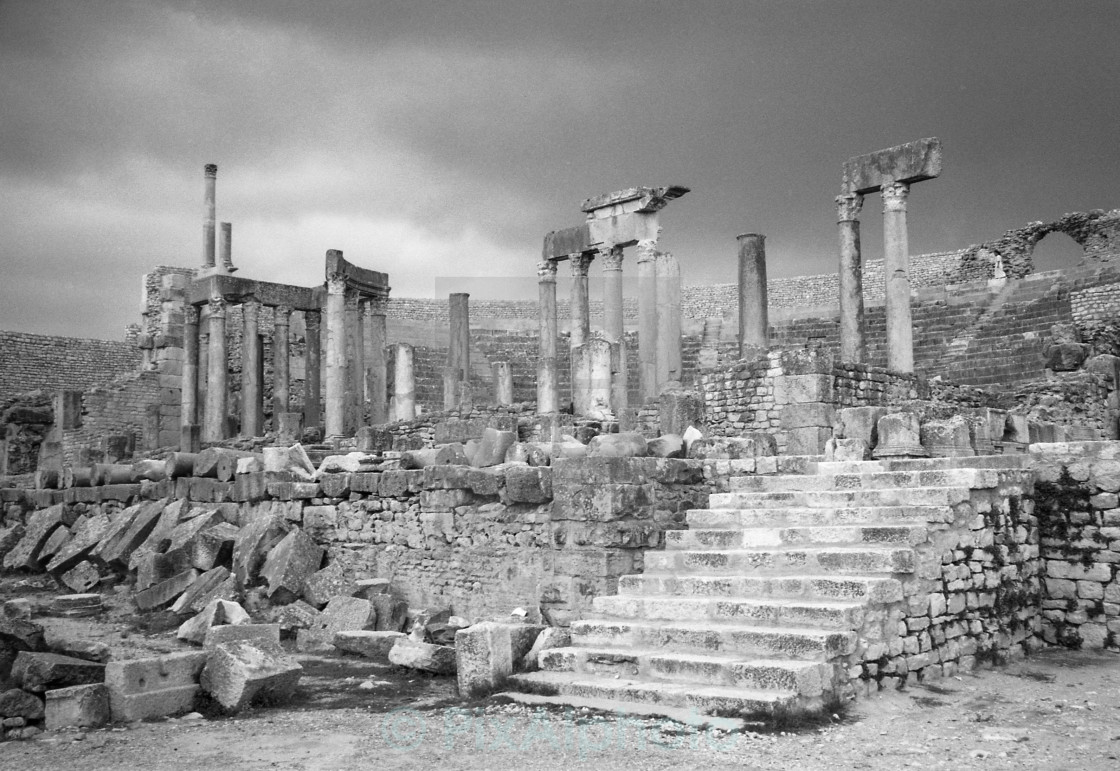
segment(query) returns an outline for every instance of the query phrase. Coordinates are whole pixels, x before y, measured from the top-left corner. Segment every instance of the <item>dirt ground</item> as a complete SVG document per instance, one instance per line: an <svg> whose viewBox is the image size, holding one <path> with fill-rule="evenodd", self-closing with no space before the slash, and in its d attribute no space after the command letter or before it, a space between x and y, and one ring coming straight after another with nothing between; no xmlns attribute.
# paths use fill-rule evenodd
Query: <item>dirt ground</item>
<svg viewBox="0 0 1120 771"><path fill-rule="evenodd" d="M207 708L192 716L85 731L46 732L30 740L0 743L0 769L79 771L90 769L239 769L413 769L576 768L613 769L748 768L771 769L1019 768L1036 769L1120 769L1120 657L1105 653L1050 651L1017 663L859 699L843 712L815 725L757 726L741 731L700 730L661 719L624 717L578 709L528 707L497 698L464 704L456 695L453 679L423 677L358 658L337 656L300 656L305 672L295 699L286 705L260 708L229 718ZM112 602L111 611L95 621L42 618L51 635L78 636L106 641L118 656L177 649L169 619L156 616L137 618ZM0 584L0 601L19 594L44 603L51 594L46 584Z"/></svg>

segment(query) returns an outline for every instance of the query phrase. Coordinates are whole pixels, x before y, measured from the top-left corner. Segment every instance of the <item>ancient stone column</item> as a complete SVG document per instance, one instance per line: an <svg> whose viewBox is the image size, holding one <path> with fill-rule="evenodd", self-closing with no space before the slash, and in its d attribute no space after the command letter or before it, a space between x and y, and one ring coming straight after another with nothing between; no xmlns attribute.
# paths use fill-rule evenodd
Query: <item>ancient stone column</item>
<svg viewBox="0 0 1120 771"><path fill-rule="evenodd" d="M347 380L346 354L347 350L345 281L343 276L327 276L326 319L326 334L325 433L327 437L343 436L344 432Z"/></svg>
<svg viewBox="0 0 1120 771"><path fill-rule="evenodd" d="M739 245L739 357L743 358L749 355L752 348L764 351L769 347L768 326L768 306L765 249L765 236L758 234L742 234L737 237Z"/></svg>
<svg viewBox="0 0 1120 771"><path fill-rule="evenodd" d="M279 416L289 411L290 389L290 370L289 359L290 355L289 340L291 308L287 306L276 306L274 310L273 357L273 402L274 428L279 428Z"/></svg>
<svg viewBox="0 0 1120 771"><path fill-rule="evenodd" d="M221 235L220 250L221 266L225 271L230 273L234 272L232 261L232 224L228 222L221 222Z"/></svg>
<svg viewBox="0 0 1120 771"><path fill-rule="evenodd" d="M512 367L509 361L497 361L492 363L492 370L494 382L494 396L496 404L503 406L514 404Z"/></svg>
<svg viewBox="0 0 1120 771"><path fill-rule="evenodd" d="M655 399L659 392L657 379L657 334L658 328L656 294L656 240L648 239L637 242L637 256L639 293L638 302L639 328L639 366L641 393L644 400Z"/></svg>
<svg viewBox="0 0 1120 771"><path fill-rule="evenodd" d="M385 300L378 298L370 298L365 304L365 354L366 376L365 382L370 422L375 425L388 422L387 385L387 371L385 354L386 338L386 315Z"/></svg>
<svg viewBox="0 0 1120 771"><path fill-rule="evenodd" d="M881 192L884 216L884 258L887 346L887 368L894 372L909 373L914 372L913 347L913 334L910 301L909 263L906 207L909 185L900 183L882 185Z"/></svg>
<svg viewBox="0 0 1120 771"><path fill-rule="evenodd" d="M345 293L345 356L346 376L343 433L348 436L353 436L364 419L365 368L364 353L364 325L363 314L360 304L360 297L355 291L351 290Z"/></svg>
<svg viewBox="0 0 1120 771"><path fill-rule="evenodd" d="M469 380L470 372L470 338L469 293L450 293L449 298L449 336L448 367L458 371L458 380L463 381Z"/></svg>
<svg viewBox="0 0 1120 771"><path fill-rule="evenodd" d="M679 263L671 253L658 253L656 258L657 306L658 335L657 342L658 386L659 392L667 385L673 383L679 384L682 376L681 351L681 284Z"/></svg>
<svg viewBox="0 0 1120 771"><path fill-rule="evenodd" d="M199 333L199 312L195 306L187 305L184 310L184 327L183 331L184 349L184 358L181 374L181 409L180 424L183 434L189 436L191 430L198 425ZM190 452L189 448L184 450L181 446L180 450Z"/></svg>
<svg viewBox="0 0 1120 771"><path fill-rule="evenodd" d="M217 164L205 164L204 169L204 212L203 235L203 269L215 267L215 254L216 232L215 228L216 212L215 192L216 184Z"/></svg>
<svg viewBox="0 0 1120 771"><path fill-rule="evenodd" d="M539 311L539 324L540 350L537 377L537 412L543 414L559 412L557 372L557 348L556 265L554 261L545 259L538 263Z"/></svg>
<svg viewBox="0 0 1120 771"><path fill-rule="evenodd" d="M209 302L209 347L205 422L203 428L203 441L214 443L225 438L228 420L227 416L228 406L226 331L226 301L220 297L212 297Z"/></svg>
<svg viewBox="0 0 1120 771"><path fill-rule="evenodd" d="M592 254L571 254L569 258L571 273L570 308L570 348L574 349L583 344L589 339L590 331L589 291L588 272L593 256Z"/></svg>
<svg viewBox="0 0 1120 771"><path fill-rule="evenodd" d="M847 193L837 197L840 256L839 280L840 332L840 358L842 362L862 363L865 358L864 323L864 306L862 290L862 264L860 244L860 228L859 217L864 197L854 193Z"/></svg>
<svg viewBox="0 0 1120 771"><path fill-rule="evenodd" d="M612 245L600 251L603 265L604 293L604 334L617 353L613 358L612 377L612 410L616 416L621 416L628 403L628 377L627 354L624 332L624 312L622 263L623 259L623 246Z"/></svg>
<svg viewBox="0 0 1120 771"><path fill-rule="evenodd" d="M394 346L394 372L393 419L399 421L412 419L416 416L414 370L414 351L411 345L404 343L399 343Z"/></svg>
<svg viewBox="0 0 1120 771"><path fill-rule="evenodd" d="M305 311L306 348L305 359L304 427L318 427L322 425L320 401L321 391L321 353L322 349L321 334L321 311Z"/></svg>
<svg viewBox="0 0 1120 771"><path fill-rule="evenodd" d="M261 305L257 300L249 300L242 305L243 333L242 339L241 384L241 434L249 437L262 435L262 385L260 377L262 362L262 350L259 332L259 317Z"/></svg>

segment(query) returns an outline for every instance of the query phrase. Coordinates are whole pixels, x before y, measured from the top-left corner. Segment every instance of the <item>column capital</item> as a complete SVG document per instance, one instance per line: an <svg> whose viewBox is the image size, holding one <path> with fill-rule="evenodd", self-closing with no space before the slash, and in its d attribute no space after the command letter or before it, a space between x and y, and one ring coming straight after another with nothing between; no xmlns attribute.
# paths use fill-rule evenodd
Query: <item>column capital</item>
<svg viewBox="0 0 1120 771"><path fill-rule="evenodd" d="M855 193L845 193L835 197L835 202L837 206L837 212L838 222L844 222L857 221L861 211L864 199L862 195Z"/></svg>
<svg viewBox="0 0 1120 771"><path fill-rule="evenodd" d="M908 184L895 182L883 186L880 191L883 203L883 209L884 213L891 211L906 211L906 203L910 187Z"/></svg>
<svg viewBox="0 0 1120 771"><path fill-rule="evenodd" d="M211 319L217 316L224 317L228 304L224 298L224 297L218 296L210 297L207 304Z"/></svg>
<svg viewBox="0 0 1120 771"><path fill-rule="evenodd" d="M569 256L569 260L571 271L573 277L586 277L591 263L594 257L594 253L577 253Z"/></svg>
<svg viewBox="0 0 1120 771"><path fill-rule="evenodd" d="M199 308L193 305L187 305L184 310L184 322L187 324L193 324L197 325L199 322Z"/></svg>
<svg viewBox="0 0 1120 771"><path fill-rule="evenodd" d="M621 271L623 262L623 247L618 245L612 245L600 249L599 254L602 259L603 267L603 271Z"/></svg>
<svg viewBox="0 0 1120 771"><path fill-rule="evenodd" d="M652 262L656 257L656 248L658 241L655 239L644 239L638 241L636 246L637 252L637 263Z"/></svg>
<svg viewBox="0 0 1120 771"><path fill-rule="evenodd" d="M259 300L253 298L249 298L242 303L242 312L245 320L250 320L254 322L258 320L260 310L262 306Z"/></svg>
<svg viewBox="0 0 1120 771"><path fill-rule="evenodd" d="M343 294L346 290L346 280L344 274L334 273L326 275L326 283L328 294Z"/></svg>
<svg viewBox="0 0 1120 771"><path fill-rule="evenodd" d="M539 282L556 282L557 266L555 261L547 259L543 259L537 262L537 273Z"/></svg>
<svg viewBox="0 0 1120 771"><path fill-rule="evenodd" d="M274 325L281 325L286 326L290 324L290 318L292 311L292 307L285 305L274 306L273 312L274 314Z"/></svg>
<svg viewBox="0 0 1120 771"><path fill-rule="evenodd" d="M309 329L319 330L321 326L321 311L305 311L304 314L305 322L305 326Z"/></svg>

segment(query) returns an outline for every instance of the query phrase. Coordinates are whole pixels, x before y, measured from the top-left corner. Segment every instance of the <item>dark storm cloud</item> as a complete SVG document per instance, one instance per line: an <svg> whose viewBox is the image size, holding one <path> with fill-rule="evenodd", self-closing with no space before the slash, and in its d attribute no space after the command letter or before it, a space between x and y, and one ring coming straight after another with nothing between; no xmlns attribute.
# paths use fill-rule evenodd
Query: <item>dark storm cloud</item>
<svg viewBox="0 0 1120 771"><path fill-rule="evenodd" d="M1115 206L1117 102L1110 95L1120 73L1112 2L609 2L85 2L0 0L0 260L7 275L0 290L0 328L112 336L133 319L140 274L155 264L198 264L202 163L219 162L218 217L234 221L235 258L248 274L307 284L319 281L323 249L336 248L391 275L395 295L450 291L433 276L530 276L543 232L579 222L579 202L588 195L638 184L686 183L694 190L665 213L665 243L681 260L687 281L732 280L736 232L767 232L772 276L834 270L834 209L841 162L850 155L928 135L940 135L946 146L945 176L913 188L911 212L911 251L950 250L1068 210ZM874 255L878 225L877 198L865 205L865 242Z"/></svg>

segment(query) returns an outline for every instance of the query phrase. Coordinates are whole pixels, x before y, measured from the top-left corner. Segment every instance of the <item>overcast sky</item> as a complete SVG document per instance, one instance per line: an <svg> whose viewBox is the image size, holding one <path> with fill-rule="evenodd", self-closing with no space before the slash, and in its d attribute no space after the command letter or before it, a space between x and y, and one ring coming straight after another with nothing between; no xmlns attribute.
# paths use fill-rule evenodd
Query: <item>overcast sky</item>
<svg viewBox="0 0 1120 771"><path fill-rule="evenodd" d="M911 253L956 249L1068 211L1119 207L1120 7L1115 0L810 2L569 0L311 1L0 0L0 329L116 339L138 315L141 274L157 264L201 264L202 166L218 163L218 220L233 221L234 260L243 276L308 285L321 283L324 250L336 247L357 264L387 272L396 296L442 296L463 286L449 277L484 277L468 287L475 295L531 290L544 233L580 223L583 198L631 186L680 184L693 190L662 212L663 245L680 259L686 284L733 281L738 232L764 232L771 277L836 271L835 197L846 157L931 135L944 144L943 177L913 186L909 206ZM881 204L872 196L862 215L866 257L881 255Z"/></svg>

